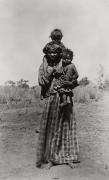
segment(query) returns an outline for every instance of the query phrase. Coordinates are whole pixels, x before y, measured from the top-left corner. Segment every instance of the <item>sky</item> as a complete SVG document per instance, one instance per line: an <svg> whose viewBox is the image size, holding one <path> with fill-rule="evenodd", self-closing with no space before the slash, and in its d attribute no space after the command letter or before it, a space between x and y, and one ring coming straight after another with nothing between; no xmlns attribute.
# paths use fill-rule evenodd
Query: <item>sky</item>
<svg viewBox="0 0 109 180"><path fill-rule="evenodd" d="M43 55L42 50L46 43L50 41L49 35L51 31L55 28L59 28L63 31L64 36L62 40L67 47L73 50L74 54L74 62L78 70L80 79L85 76L87 76L92 80L97 80L97 73L99 68L99 64L103 65L107 73L109 72L109 19L109 0L0 0L0 84L2 84L8 80L18 81L22 78L30 81L30 85L36 85L37 83L38 69L42 61Z"/></svg>

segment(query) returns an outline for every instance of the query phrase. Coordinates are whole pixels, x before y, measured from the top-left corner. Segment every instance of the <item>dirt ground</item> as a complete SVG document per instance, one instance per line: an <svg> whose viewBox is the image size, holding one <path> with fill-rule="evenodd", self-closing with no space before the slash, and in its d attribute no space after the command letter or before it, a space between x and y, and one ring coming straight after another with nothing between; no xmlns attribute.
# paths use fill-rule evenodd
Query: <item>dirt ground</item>
<svg viewBox="0 0 109 180"><path fill-rule="evenodd" d="M0 180L50 180L54 179L67 180L105 180L109 180L109 93L105 92L102 98L98 102L94 102L85 104L75 104L75 108L77 116L77 128L78 136L80 147L80 152L81 162L78 168L74 169L64 165L54 167L49 170L41 170L35 167L36 155L37 140L38 134L35 132L38 128L41 115L42 108L38 107L33 107L18 109L6 109L6 107L0 106Z"/></svg>

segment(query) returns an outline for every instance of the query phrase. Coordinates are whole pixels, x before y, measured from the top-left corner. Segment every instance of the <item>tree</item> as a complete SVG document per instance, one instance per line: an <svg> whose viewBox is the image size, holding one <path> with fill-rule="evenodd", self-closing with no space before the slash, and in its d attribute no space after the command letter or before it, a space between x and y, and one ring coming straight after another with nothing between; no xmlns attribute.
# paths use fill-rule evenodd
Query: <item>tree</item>
<svg viewBox="0 0 109 180"><path fill-rule="evenodd" d="M13 87L15 87L16 83L14 81L10 80L9 80L5 82L5 85Z"/></svg>
<svg viewBox="0 0 109 180"><path fill-rule="evenodd" d="M28 82L30 81L22 79L18 81L17 84L18 87L28 89L29 87Z"/></svg>
<svg viewBox="0 0 109 180"><path fill-rule="evenodd" d="M100 64L99 66L98 75L98 87L101 89L105 88L105 84L106 76L105 70L103 66L103 65Z"/></svg>

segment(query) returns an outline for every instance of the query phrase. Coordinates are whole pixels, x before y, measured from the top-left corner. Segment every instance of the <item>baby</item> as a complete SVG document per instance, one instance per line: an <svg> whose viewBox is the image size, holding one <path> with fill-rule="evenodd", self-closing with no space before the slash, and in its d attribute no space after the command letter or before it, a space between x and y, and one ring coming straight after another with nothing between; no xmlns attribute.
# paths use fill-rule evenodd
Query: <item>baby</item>
<svg viewBox="0 0 109 180"><path fill-rule="evenodd" d="M78 84L77 79L79 76L75 66L72 62L73 56L73 52L69 49L64 49L62 59L62 66L58 68L56 68L56 71L54 73L54 78L55 76L51 90L51 95L53 92L53 94L57 92L59 93L60 97L60 107L62 107L72 102L72 98L73 94L72 89L76 87Z"/></svg>

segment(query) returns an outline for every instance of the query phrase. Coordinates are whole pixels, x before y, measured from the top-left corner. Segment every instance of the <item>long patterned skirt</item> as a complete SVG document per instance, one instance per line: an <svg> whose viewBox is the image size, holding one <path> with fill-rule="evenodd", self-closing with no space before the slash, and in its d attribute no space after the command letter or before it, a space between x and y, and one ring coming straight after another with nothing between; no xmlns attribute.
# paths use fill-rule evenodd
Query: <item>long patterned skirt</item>
<svg viewBox="0 0 109 180"><path fill-rule="evenodd" d="M42 164L43 163L52 162L58 164L65 164L71 162L75 162L79 160L79 150L77 138L76 133L76 121L74 112L73 107L73 103L69 103L69 104L62 108L60 108L60 98L58 93L56 94L51 96L46 100L41 122L40 129L39 137L38 139L37 158L36 165L38 166Z"/></svg>

